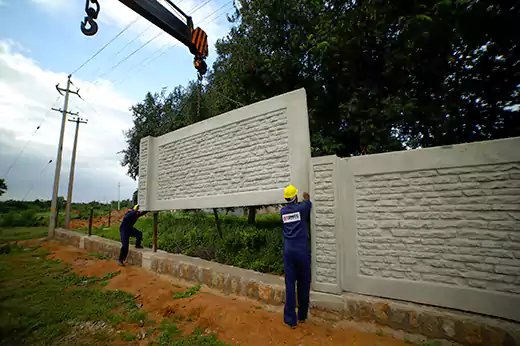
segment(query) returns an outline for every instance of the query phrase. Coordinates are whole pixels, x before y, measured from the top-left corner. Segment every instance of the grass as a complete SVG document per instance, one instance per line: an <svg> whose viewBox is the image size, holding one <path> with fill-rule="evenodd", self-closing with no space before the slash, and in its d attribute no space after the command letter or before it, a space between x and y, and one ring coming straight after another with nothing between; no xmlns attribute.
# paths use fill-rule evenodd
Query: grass
<svg viewBox="0 0 520 346"><path fill-rule="evenodd" d="M48 227L12 227L8 228L0 228L0 243L4 243L12 241L18 241L39 238L45 237L48 232Z"/></svg>
<svg viewBox="0 0 520 346"><path fill-rule="evenodd" d="M89 253L88 256L90 257L94 257L101 260L110 260L110 257L106 255L102 254L94 253Z"/></svg>
<svg viewBox="0 0 520 346"><path fill-rule="evenodd" d="M3 344L14 345L26 343L31 344L51 344L74 334L80 335L85 333L84 325L88 322L103 322L105 327L94 332L96 338L112 340L110 329L124 321L131 322L139 311L135 305L133 295L120 291L105 291L97 287L97 283L108 280L119 273L110 273L101 278L80 276L72 272L67 264L46 260L47 252L38 248L27 251L21 247L11 245L11 252L0 256L0 334L4 336ZM66 341L71 345L75 341ZM116 313L117 308L122 311Z"/></svg>
<svg viewBox="0 0 520 346"><path fill-rule="evenodd" d="M26 248L13 243L8 253L0 254L0 345L19 345L23 344L46 345L64 344L79 345L109 345L116 342L134 344L138 336L130 331L116 332L120 323L125 322L138 325L148 330L144 336L152 345L227 345L212 336L206 336L199 332L192 335L182 335L175 324L178 320L163 321L158 327L154 321L147 320L147 312L139 309L132 295L122 291L101 289L111 279L121 272L112 272L100 277L95 276L87 277L72 272L69 264L56 260L47 259L48 252L38 247ZM201 288L196 286L186 291L185 296L191 296Z"/></svg>
<svg viewBox="0 0 520 346"><path fill-rule="evenodd" d="M158 329L162 332L156 341L149 344L159 346L228 346L229 344L219 340L213 335L203 335L200 329L195 330L193 334L181 337L181 333L173 321L164 319Z"/></svg>
<svg viewBox="0 0 520 346"><path fill-rule="evenodd" d="M194 295L201 290L201 285L197 285L192 287L187 290L182 292L178 292L174 294L173 299L177 299L188 298Z"/></svg>

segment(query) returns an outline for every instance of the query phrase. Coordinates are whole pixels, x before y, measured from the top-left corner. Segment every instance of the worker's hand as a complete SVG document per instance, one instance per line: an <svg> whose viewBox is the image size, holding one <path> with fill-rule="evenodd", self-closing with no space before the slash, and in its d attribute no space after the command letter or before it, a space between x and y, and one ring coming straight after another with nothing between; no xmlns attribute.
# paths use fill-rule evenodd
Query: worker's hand
<svg viewBox="0 0 520 346"><path fill-rule="evenodd" d="M310 195L306 192L304 192L303 195L303 199L306 201L310 200Z"/></svg>

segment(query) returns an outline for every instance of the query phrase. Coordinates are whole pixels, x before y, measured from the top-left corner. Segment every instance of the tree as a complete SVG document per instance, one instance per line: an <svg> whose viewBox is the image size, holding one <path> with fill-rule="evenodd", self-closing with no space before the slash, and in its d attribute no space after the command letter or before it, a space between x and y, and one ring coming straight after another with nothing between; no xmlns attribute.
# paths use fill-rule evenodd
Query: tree
<svg viewBox="0 0 520 346"><path fill-rule="evenodd" d="M440 145L520 135L520 121L518 106L520 102L520 40L515 26L520 17L518 4L514 1L479 1L457 0L449 1L427 0L398 2L381 0L319 2L311 0L263 1L243 0L241 8L230 19L234 26L226 37L217 42L217 59L210 79L213 88L246 104L302 87L306 88L310 119L313 155L336 154L343 156L402 149L404 144L410 147ZM235 106L225 99L216 104L222 111Z"/></svg>
<svg viewBox="0 0 520 346"><path fill-rule="evenodd" d="M0 196L2 195L8 190L7 185L4 179L0 178Z"/></svg>
<svg viewBox="0 0 520 346"><path fill-rule="evenodd" d="M517 1L467 0L345 0L337 1L293 0L241 0L241 6L229 19L233 26L227 35L216 43L217 58L201 92L201 109L197 111L198 83L192 82L185 88L177 87L171 93L147 94L144 101L133 107L134 127L126 133L127 146L122 164L128 167L128 174L135 179L138 173L139 142L142 137L149 135L157 136L232 109L300 88L306 88L311 132L311 149L314 156L329 154L346 156L475 141L520 135L520 39L516 25L520 17L520 6Z"/></svg>
<svg viewBox="0 0 520 346"><path fill-rule="evenodd" d="M133 126L130 130L123 132L127 143L126 148L121 151L124 155L122 162L122 166L127 166L127 174L135 180L138 176L139 158L139 150L140 140L147 136L160 136L164 134L178 129L215 115L211 101L211 97L207 95L203 88L201 94L201 103L200 112L197 112L197 95L199 92L199 86L198 82L190 82L186 88L179 86L175 88L168 94L165 88L159 93L147 93L143 101L131 107L133 115Z"/></svg>

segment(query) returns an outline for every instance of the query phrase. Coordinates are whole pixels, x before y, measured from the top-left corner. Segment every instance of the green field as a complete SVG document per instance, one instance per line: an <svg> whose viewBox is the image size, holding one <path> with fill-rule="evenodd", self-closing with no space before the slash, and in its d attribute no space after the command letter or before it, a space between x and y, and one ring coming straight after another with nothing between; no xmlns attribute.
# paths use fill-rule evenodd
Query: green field
<svg viewBox="0 0 520 346"><path fill-rule="evenodd" d="M48 231L48 227L17 227L15 228L0 228L0 244L3 243L13 241L32 239L45 237Z"/></svg>
<svg viewBox="0 0 520 346"><path fill-rule="evenodd" d="M110 345L116 342L120 343L135 344L136 336L128 331L117 332L120 328L120 323L124 322L147 328L148 332L144 337L150 345L227 345L211 336L203 336L198 330L192 335L182 335L173 321L164 320L160 325L147 319L147 312L138 308L131 294L121 291L114 291L101 289L112 278L120 272L110 273L102 277L82 277L70 271L70 266L57 260L50 260L45 257L50 253L37 247L27 248L10 244L2 246L0 258L0 345L56 345L60 344L73 345ZM6 239L19 240L26 239L31 230L3 229L2 236ZM42 229L34 229L33 233L39 235Z"/></svg>

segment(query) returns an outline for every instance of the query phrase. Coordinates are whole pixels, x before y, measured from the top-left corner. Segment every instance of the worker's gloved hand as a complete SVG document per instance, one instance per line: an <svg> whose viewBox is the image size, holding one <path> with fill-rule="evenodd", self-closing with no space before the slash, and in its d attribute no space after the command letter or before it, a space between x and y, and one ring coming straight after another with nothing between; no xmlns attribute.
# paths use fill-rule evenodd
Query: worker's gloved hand
<svg viewBox="0 0 520 346"><path fill-rule="evenodd" d="M306 201L310 200L310 195L306 192L304 192L303 195L303 199Z"/></svg>

